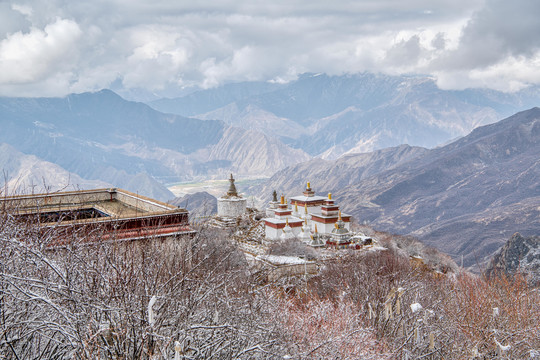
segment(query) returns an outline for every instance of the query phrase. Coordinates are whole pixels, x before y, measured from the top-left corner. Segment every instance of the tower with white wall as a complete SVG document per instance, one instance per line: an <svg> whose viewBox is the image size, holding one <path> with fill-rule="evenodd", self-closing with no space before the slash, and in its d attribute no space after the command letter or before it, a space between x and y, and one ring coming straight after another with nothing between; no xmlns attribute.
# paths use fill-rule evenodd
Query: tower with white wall
<svg viewBox="0 0 540 360"><path fill-rule="evenodd" d="M247 200L238 194L234 182L236 181L231 173L229 180L230 184L227 193L221 197L217 199L218 216L222 218L236 218L242 215L246 212L247 204Z"/></svg>

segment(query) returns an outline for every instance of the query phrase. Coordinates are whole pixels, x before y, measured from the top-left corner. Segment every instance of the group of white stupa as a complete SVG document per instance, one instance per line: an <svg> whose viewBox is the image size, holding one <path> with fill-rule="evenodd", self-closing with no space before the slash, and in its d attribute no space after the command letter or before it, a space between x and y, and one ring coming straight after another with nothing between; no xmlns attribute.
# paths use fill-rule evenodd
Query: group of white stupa
<svg viewBox="0 0 540 360"><path fill-rule="evenodd" d="M283 194L278 202L276 191L273 194L273 198L266 209L266 216L263 220L266 240L273 241L297 239L313 247L321 247L325 246L339 248L355 247L359 244L363 244L369 238L351 233L350 226L351 216L340 211L339 207L332 198L330 192L327 197L317 196L308 182L302 195L292 197L286 202ZM237 216L245 210L246 202L237 192L234 183L234 179L231 173L229 192L218 200L218 216L225 218L232 218Z"/></svg>
<svg viewBox="0 0 540 360"><path fill-rule="evenodd" d="M263 219L265 227L265 238L272 241L279 240L287 240L295 238L313 247L329 246L338 248L349 247L357 242L350 230L351 215L343 214L329 192L328 197L316 196L309 182L302 195L291 197L287 203L283 195L278 203L276 191L273 195L273 199L266 210L267 217Z"/></svg>

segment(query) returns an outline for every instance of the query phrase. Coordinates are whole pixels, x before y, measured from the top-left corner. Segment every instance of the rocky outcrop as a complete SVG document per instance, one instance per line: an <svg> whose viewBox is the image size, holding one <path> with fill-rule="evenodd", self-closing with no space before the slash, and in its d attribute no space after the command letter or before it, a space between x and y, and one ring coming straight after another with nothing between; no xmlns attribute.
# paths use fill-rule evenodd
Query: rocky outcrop
<svg viewBox="0 0 540 360"><path fill-rule="evenodd" d="M504 273L508 275L513 275L519 272L525 275L530 282L535 285L540 285L540 236L536 236L522 237L519 233L515 233L497 252L494 256L486 272L488 276L495 275L499 273Z"/></svg>

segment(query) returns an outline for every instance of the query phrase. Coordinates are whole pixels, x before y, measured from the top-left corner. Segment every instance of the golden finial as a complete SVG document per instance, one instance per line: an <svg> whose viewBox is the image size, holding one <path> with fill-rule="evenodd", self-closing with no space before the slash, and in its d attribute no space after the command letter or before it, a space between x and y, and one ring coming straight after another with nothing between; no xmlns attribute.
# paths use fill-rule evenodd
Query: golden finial
<svg viewBox="0 0 540 360"><path fill-rule="evenodd" d="M281 195L281 203L282 205L285 204L285 200L284 195Z"/></svg>
<svg viewBox="0 0 540 360"><path fill-rule="evenodd" d="M310 182L307 182L307 189L308 189L312 188L310 186Z"/></svg>
<svg viewBox="0 0 540 360"><path fill-rule="evenodd" d="M298 205L297 207L298 203L296 201L295 204L295 212L298 213Z"/></svg>
<svg viewBox="0 0 540 360"><path fill-rule="evenodd" d="M308 214L307 204L305 204L305 214Z"/></svg>
<svg viewBox="0 0 540 360"><path fill-rule="evenodd" d="M331 200L332 200L332 194L330 193L328 193L328 199Z"/></svg>
<svg viewBox="0 0 540 360"><path fill-rule="evenodd" d="M340 209L338 215L338 220L341 221L342 220L341 211Z"/></svg>
<svg viewBox="0 0 540 360"><path fill-rule="evenodd" d="M288 218L286 218L286 226L289 226Z"/></svg>
<svg viewBox="0 0 540 360"><path fill-rule="evenodd" d="M317 226L317 224L315 224L315 233L318 233Z"/></svg>

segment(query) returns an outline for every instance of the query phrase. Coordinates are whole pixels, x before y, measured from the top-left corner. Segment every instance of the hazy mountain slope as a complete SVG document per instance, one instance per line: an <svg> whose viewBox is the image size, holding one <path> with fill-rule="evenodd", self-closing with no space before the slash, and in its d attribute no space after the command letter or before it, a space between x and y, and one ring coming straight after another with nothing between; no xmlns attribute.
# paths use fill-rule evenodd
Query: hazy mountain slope
<svg viewBox="0 0 540 360"><path fill-rule="evenodd" d="M111 91L104 90L99 92L71 95L64 98L40 98L36 99L0 98L0 124L3 130L0 134L0 141L8 143L23 152L34 154L84 178L108 180L114 174L116 183L128 183L132 180L121 180L116 174L139 177L139 182L144 183L153 178L166 182L190 180L197 176L205 178L240 171L239 176L260 176L261 163L266 163L264 176L286 165L306 160L307 155L298 150L291 149L277 140L252 131L240 129L234 130L221 121L205 121L161 113L144 104L126 101ZM246 151L232 154L226 152L223 143L235 143L238 150L247 149L255 144L264 151L250 153ZM147 174L145 180L137 174Z"/></svg>
<svg viewBox="0 0 540 360"><path fill-rule="evenodd" d="M63 137L84 138L85 141L93 141L106 145L111 143L116 144L122 141L139 139L184 153L189 153L218 141L224 129L224 123L217 121L204 122L175 115L162 114L142 103L128 102L108 89L93 93L74 94L61 98L39 98L35 99L13 98L0 98L0 103L2 110L2 122L18 131L34 132L47 130L58 138Z"/></svg>
<svg viewBox="0 0 540 360"><path fill-rule="evenodd" d="M71 95L64 98L42 98L36 99L0 98L0 119L3 130L0 134L0 141L8 143L25 153L32 153L46 160L57 164L83 177L97 179L111 167L132 174L145 172L158 176L168 175L170 171L161 164L143 159L136 154L128 154L115 148L120 144L138 144L146 148L158 146L180 152L190 153L196 150L218 142L225 128L225 124L217 121L201 121L170 115L162 114L141 103L127 102L112 92L104 90L100 92Z"/></svg>
<svg viewBox="0 0 540 360"><path fill-rule="evenodd" d="M443 147L431 150L391 168L360 179L334 192L344 209L353 214L359 222L367 221L379 229L398 233L415 235L425 242L455 256L465 255L465 265L471 265L492 253L512 234L517 231L525 235L533 235L540 227L540 108L534 108L491 125L480 127L467 136ZM337 178L333 182L344 184L353 172L363 173L362 167L340 171L322 162L316 176L309 179L316 190L325 188L328 178ZM302 172L291 168L277 174L273 179L288 179ZM272 184L279 191L279 182ZM303 187L303 182L296 187Z"/></svg>
<svg viewBox="0 0 540 360"><path fill-rule="evenodd" d="M247 129L257 129L267 134L278 136L285 142L314 155L325 153L324 157L333 158L348 152L365 152L406 143L413 146L432 147L467 134L476 127L490 123L524 109L540 105L540 92L537 86L511 94L482 89L470 89L462 91L447 91L439 89L431 78L419 76L392 76L365 73L353 75L331 76L323 74L304 74L296 80L278 87L251 91L245 83L238 84L234 96L226 97L222 95L215 102L212 95L225 93L225 87L193 93L185 97L167 100L168 104L178 104L173 112L187 116L198 116L208 119L219 119ZM204 112L194 114L187 105L189 101L196 103L205 101ZM158 102L151 105L160 108ZM244 92L237 91L244 86Z"/></svg>
<svg viewBox="0 0 540 360"><path fill-rule="evenodd" d="M0 144L0 169L2 172L2 178L0 178L0 188L3 194L11 195L20 194L49 192L61 190L91 189L96 188L110 187L110 184L102 181L95 181L83 179L77 175L69 172L57 165L42 160L33 155L25 155L9 145L5 144Z"/></svg>
<svg viewBox="0 0 540 360"><path fill-rule="evenodd" d="M451 254L458 255L465 254L467 264L472 264L499 247L503 240L516 231L528 235L540 227L540 109L536 108L515 115L498 123L479 128L467 136L447 146L433 150L424 156L344 190L340 195L359 196L370 202L372 207L357 207L353 213L360 219L367 219L388 230L417 236L426 243L434 245ZM355 202L350 198L346 202L349 207Z"/></svg>
<svg viewBox="0 0 540 360"><path fill-rule="evenodd" d="M195 219L200 216L206 216L213 215L217 213L217 198L206 192L199 192L192 194L188 194L182 197L178 197L171 201L171 204L187 209L190 213L190 218Z"/></svg>
<svg viewBox="0 0 540 360"><path fill-rule="evenodd" d="M422 148L402 145L397 147L389 148L369 153L355 154L344 156L336 160L325 160L317 158L295 165L277 173L268 180L260 191L263 197L269 199L273 190L284 194L288 197L300 193L308 180L318 193L324 196L329 192L335 192L358 183L364 179L395 167L414 158L424 155L429 150Z"/></svg>
<svg viewBox="0 0 540 360"><path fill-rule="evenodd" d="M100 180L91 180L83 179L78 175L70 172L55 164L40 159L33 155L26 155L7 144L0 144L0 169L2 173L1 188L9 194L40 193L60 190L64 191L111 187L118 187L163 201L171 200L175 196L164 186L146 174L142 173L132 175L111 168Z"/></svg>
<svg viewBox="0 0 540 360"><path fill-rule="evenodd" d="M294 122L286 118L279 117L272 113L265 110L261 109L254 105L248 105L241 110L236 103L232 103L223 107L204 114L197 115L197 118L204 120L219 119L224 121L228 124L237 127L250 130L258 130L268 135L284 138L292 138L296 139L304 135L309 134L309 130Z"/></svg>
<svg viewBox="0 0 540 360"><path fill-rule="evenodd" d="M225 160L235 164L231 169L238 174L245 174L251 172L266 176L270 176L280 169L295 163L307 161L310 157L300 149L293 149L274 139L253 130L246 130L238 128L228 128L219 143L212 147L208 155L209 161L221 161Z"/></svg>
<svg viewBox="0 0 540 360"><path fill-rule="evenodd" d="M128 174L122 170L111 169L100 177L116 187L120 188L142 195L165 202L170 200L175 197L173 193L167 189L167 187L156 180L146 173L139 173L134 175Z"/></svg>
<svg viewBox="0 0 540 360"><path fill-rule="evenodd" d="M161 99L152 101L148 103L152 108L165 113L179 114L185 116L192 116L205 113L216 109L244 98L266 93L270 92L283 86L265 82L242 82L238 83L226 84L220 87L212 89L198 91L179 98L171 99Z"/></svg>
<svg viewBox="0 0 540 360"><path fill-rule="evenodd" d="M394 103L365 111L355 108L338 115L328 122L318 131L311 136L302 138L301 147L312 154L327 150L336 144L340 145L344 152L364 152L382 148L395 146L401 143L431 148L457 137L465 135L478 126L490 123L498 119L498 115L493 109L480 107L458 102L453 99L436 99L441 95L428 93L422 94L416 94L417 98L406 98Z"/></svg>

